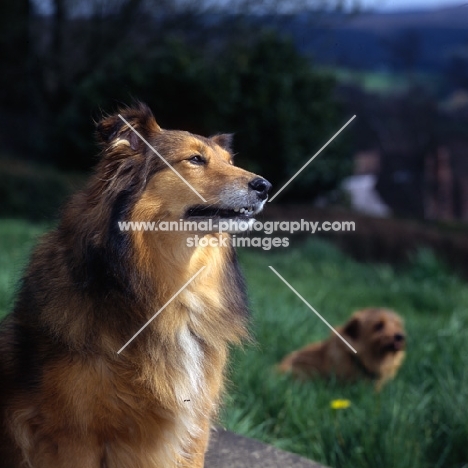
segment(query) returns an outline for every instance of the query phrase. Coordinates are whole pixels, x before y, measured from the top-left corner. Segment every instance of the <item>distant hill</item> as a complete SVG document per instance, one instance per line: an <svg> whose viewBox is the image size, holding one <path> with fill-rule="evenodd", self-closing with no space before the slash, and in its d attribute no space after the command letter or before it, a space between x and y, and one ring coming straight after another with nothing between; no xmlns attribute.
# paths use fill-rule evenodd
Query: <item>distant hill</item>
<svg viewBox="0 0 468 468"><path fill-rule="evenodd" d="M348 19L339 15L323 16L319 20L305 13L289 17L283 24L282 29L289 34L303 52L314 57L318 63L364 69L398 71L409 69L430 72L438 72L444 70L454 58L464 56L468 61L468 4L459 6L430 10L389 13L362 13Z"/></svg>

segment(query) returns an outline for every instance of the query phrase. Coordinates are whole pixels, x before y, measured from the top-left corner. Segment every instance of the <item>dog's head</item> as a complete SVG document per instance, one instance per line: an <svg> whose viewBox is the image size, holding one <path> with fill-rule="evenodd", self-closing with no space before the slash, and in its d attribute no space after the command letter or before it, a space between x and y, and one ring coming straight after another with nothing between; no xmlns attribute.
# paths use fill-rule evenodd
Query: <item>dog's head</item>
<svg viewBox="0 0 468 468"><path fill-rule="evenodd" d="M404 350L406 345L406 335L401 317L391 310L380 308L368 308L355 313L345 325L342 331L345 338L349 340L353 345L362 359L368 359L379 360L389 355L398 353Z"/></svg>
<svg viewBox="0 0 468 468"><path fill-rule="evenodd" d="M235 166L231 149L232 136L224 134L207 138L183 131L165 130L160 128L149 109L143 103L133 108L127 109L120 114L105 118L98 125L98 134L104 148L104 160L112 164L117 175L133 171L135 166L140 166L138 181L141 185L141 193L131 216L137 221L180 220L231 219L248 220L261 211L267 199L271 185L266 179Z"/></svg>

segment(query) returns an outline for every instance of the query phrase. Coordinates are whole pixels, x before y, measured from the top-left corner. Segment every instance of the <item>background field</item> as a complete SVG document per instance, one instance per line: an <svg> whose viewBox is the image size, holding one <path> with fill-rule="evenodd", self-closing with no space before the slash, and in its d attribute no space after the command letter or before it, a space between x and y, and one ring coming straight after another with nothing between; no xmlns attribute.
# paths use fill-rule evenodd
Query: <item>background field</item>
<svg viewBox="0 0 468 468"><path fill-rule="evenodd" d="M468 467L468 412L466 404L468 383L468 287L427 251L421 251L406 268L397 270L389 265L365 265L356 263L325 242L316 240L281 251L267 253L251 250L240 251L241 261L247 278L253 314L252 331L255 343L234 351L230 374L231 381L222 416L222 424L236 432L263 440L336 468L457 468ZM353 309L371 305L381 305L394 308L404 316L409 337L407 358L398 377L378 395L367 385L340 386L336 383L315 382L301 385L274 373L273 366L287 352L310 341L328 336L328 330L269 269L271 264L321 313L334 325L345 321ZM0 316L11 308L15 286L33 243L46 226L19 221L2 221L0 225ZM343 398L349 399L352 405L346 410L331 410L330 401Z"/></svg>
<svg viewBox="0 0 468 468"><path fill-rule="evenodd" d="M466 339L467 324L468 288L454 276L428 251L421 251L405 269L399 271L387 265L360 265L346 257L329 245L321 242L310 242L287 252L262 254L243 251L241 256L248 281L253 313L253 333L257 343L243 351L237 351L231 379L233 383L223 419L229 428L299 453L333 467L373 468L468 467L468 413L466 405L468 377L468 345ZM329 335L326 327L311 311L270 272L267 265L272 265L321 313L334 325L345 321L352 310L365 306L380 305L395 308L405 319L409 338L407 359L397 379L377 395L366 385L344 387L334 383L315 382L301 385L274 374L272 367L284 354L308 342ZM340 411L330 409L330 401L343 398L351 400L351 408Z"/></svg>

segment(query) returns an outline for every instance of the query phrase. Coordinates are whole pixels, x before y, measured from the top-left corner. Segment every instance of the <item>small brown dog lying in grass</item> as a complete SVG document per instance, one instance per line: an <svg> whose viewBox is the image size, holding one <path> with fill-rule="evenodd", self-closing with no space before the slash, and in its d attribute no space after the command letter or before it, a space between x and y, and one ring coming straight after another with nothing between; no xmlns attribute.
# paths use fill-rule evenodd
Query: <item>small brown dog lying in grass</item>
<svg viewBox="0 0 468 468"><path fill-rule="evenodd" d="M359 379L370 379L376 382L376 390L380 390L385 382L394 378L403 360L405 353L405 333L402 319L393 311L381 308L367 308L353 314L347 323L335 330L358 352L356 354L334 333L325 341L308 345L286 356L278 366L281 372L290 372L295 376L301 378L316 377L329 377L336 376L337 379L345 381L355 381Z"/></svg>

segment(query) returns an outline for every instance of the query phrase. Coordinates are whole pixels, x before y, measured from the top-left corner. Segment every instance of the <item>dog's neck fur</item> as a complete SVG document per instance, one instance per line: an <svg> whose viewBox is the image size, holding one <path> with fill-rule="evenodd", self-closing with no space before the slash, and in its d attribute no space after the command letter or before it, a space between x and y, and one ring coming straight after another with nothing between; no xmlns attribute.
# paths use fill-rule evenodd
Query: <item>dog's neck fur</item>
<svg viewBox="0 0 468 468"><path fill-rule="evenodd" d="M370 379L375 380L379 378L379 374L368 369L359 356L358 353L351 353L350 356L354 364L364 375L366 377Z"/></svg>
<svg viewBox="0 0 468 468"><path fill-rule="evenodd" d="M186 327L202 340L210 343L223 342L237 342L246 335L245 325L247 310L245 294L243 286L235 281L236 258L232 247L187 247L186 241L187 233L167 233L135 232L133 242L140 245L135 249L141 256L136 260L145 278L146 287L154 291L155 302L150 306L151 315L168 301L176 294L173 304L182 308L171 318L164 311L152 327L158 329L157 322L174 321L172 328L163 326L165 330L174 328L177 323ZM212 336L213 321L217 322L217 336ZM208 234L222 238L228 234ZM218 327L222 322L226 322L225 327ZM179 290L186 284L186 288ZM187 284L193 277L193 281Z"/></svg>

